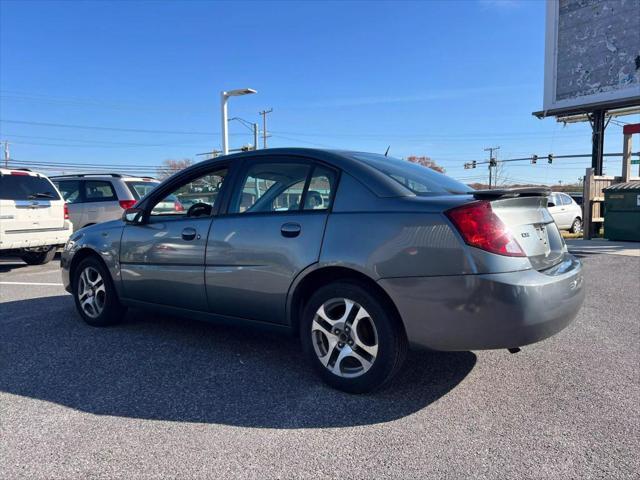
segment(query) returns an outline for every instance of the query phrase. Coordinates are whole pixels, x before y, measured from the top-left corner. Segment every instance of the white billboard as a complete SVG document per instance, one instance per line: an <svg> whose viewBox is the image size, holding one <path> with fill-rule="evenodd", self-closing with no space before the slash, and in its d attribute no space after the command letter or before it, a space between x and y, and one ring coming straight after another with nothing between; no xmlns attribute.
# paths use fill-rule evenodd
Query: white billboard
<svg viewBox="0 0 640 480"><path fill-rule="evenodd" d="M544 102L543 107L545 115L554 115L576 111L584 111L640 105L640 0L547 0Z"/></svg>

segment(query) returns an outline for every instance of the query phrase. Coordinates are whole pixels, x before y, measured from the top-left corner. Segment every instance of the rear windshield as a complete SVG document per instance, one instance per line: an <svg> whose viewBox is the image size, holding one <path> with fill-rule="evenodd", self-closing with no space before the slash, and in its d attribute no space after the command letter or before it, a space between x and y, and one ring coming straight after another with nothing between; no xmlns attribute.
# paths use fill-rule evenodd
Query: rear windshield
<svg viewBox="0 0 640 480"><path fill-rule="evenodd" d="M427 196L441 194L461 194L472 191L472 188L447 176L437 172L429 168L407 161L376 154L356 153L351 155L356 159L364 162L385 174L405 187L416 195L421 196Z"/></svg>
<svg viewBox="0 0 640 480"><path fill-rule="evenodd" d="M136 200L138 200L145 196L155 188L160 182L146 181L128 181L124 183L126 183L129 189Z"/></svg>
<svg viewBox="0 0 640 480"><path fill-rule="evenodd" d="M0 175L0 199L9 200L58 200L61 198L51 183L48 179L41 177L26 175L9 175Z"/></svg>

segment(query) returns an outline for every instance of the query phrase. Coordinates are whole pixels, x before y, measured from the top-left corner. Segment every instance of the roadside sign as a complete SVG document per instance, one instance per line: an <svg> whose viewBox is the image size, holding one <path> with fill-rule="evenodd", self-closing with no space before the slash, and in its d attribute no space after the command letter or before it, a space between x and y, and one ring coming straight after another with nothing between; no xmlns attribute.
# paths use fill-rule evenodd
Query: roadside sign
<svg viewBox="0 0 640 480"><path fill-rule="evenodd" d="M633 159L635 160L631 160L631 164L633 165L640 164L640 159Z"/></svg>

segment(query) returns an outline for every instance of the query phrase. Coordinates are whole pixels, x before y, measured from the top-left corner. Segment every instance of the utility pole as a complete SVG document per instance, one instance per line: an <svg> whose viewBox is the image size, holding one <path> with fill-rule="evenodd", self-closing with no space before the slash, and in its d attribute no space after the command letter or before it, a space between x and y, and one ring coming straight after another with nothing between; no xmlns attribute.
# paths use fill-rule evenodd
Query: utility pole
<svg viewBox="0 0 640 480"><path fill-rule="evenodd" d="M4 156L5 168L8 168L9 160L10 158L9 143L10 142L6 141L4 143Z"/></svg>
<svg viewBox="0 0 640 480"><path fill-rule="evenodd" d="M494 157L494 152L496 152L500 149L500 146L495 147L488 147L483 150L489 152L489 189L493 188L492 187L492 176L493 171L492 169L497 166L497 153Z"/></svg>
<svg viewBox="0 0 640 480"><path fill-rule="evenodd" d="M267 132L267 114L273 112L273 108L268 109L270 110L264 110L259 112L260 116L261 114L263 118L263 149L267 149L267 137L269 136Z"/></svg>

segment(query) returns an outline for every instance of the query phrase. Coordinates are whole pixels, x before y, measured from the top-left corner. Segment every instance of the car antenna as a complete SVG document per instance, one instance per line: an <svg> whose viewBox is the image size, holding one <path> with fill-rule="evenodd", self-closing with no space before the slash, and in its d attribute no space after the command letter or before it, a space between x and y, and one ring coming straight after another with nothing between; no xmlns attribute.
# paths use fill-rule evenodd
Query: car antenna
<svg viewBox="0 0 640 480"><path fill-rule="evenodd" d="M386 150L384 154L385 157L387 157L390 149L390 145L389 145Z"/></svg>

